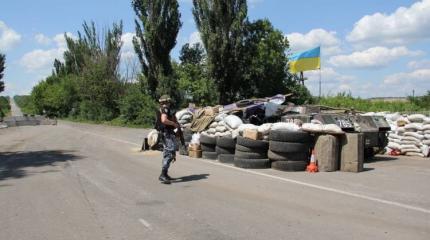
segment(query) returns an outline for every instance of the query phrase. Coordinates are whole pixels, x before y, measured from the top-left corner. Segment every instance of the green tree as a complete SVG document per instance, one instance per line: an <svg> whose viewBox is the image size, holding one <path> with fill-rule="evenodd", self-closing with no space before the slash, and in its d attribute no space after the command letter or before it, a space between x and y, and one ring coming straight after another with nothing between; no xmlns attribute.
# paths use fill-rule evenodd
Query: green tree
<svg viewBox="0 0 430 240"><path fill-rule="evenodd" d="M191 47L189 43L187 43L181 47L179 59L181 62L181 64L201 64L205 56L204 50L200 43L193 44Z"/></svg>
<svg viewBox="0 0 430 240"><path fill-rule="evenodd" d="M243 74L244 80L242 84L241 96L246 98L253 97L264 97L287 92L287 72L288 60L285 53L289 47L289 43L281 31L274 28L268 19L258 20L254 22L246 24L245 39L243 58Z"/></svg>
<svg viewBox="0 0 430 240"><path fill-rule="evenodd" d="M2 81L4 75L5 65L5 55L0 53L0 92L3 92L5 87L4 86L4 81Z"/></svg>
<svg viewBox="0 0 430 240"><path fill-rule="evenodd" d="M132 83L127 86L126 93L120 101L120 105L121 117L126 123L138 125L142 125L152 127L154 122L154 115L156 111L158 106L154 100L150 96L143 93L140 89L137 83Z"/></svg>
<svg viewBox="0 0 430 240"><path fill-rule="evenodd" d="M209 76L215 81L219 97L219 103L224 104L234 100L238 97L238 93L242 79L242 73L240 67L241 56L244 37L245 26L247 19L247 5L246 0L193 0L193 13L196 24L199 30L202 41L207 54Z"/></svg>
<svg viewBox="0 0 430 240"><path fill-rule="evenodd" d="M136 35L133 39L134 47L142 67L142 74L145 76L142 78L145 82L144 86L147 88L147 92L154 98L166 93L177 98L177 85L176 80L173 76L173 71L170 58L170 53L176 44L176 39L181 25L180 18L179 5L177 0L133 0L132 5L137 17L135 21L136 27Z"/></svg>

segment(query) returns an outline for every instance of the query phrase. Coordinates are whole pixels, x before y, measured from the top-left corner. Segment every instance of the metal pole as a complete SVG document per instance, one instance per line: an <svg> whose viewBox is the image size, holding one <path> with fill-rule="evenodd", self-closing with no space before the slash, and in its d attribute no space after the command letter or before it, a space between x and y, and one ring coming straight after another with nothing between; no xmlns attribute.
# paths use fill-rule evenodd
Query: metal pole
<svg viewBox="0 0 430 240"><path fill-rule="evenodd" d="M321 97L321 67L319 70L319 100Z"/></svg>

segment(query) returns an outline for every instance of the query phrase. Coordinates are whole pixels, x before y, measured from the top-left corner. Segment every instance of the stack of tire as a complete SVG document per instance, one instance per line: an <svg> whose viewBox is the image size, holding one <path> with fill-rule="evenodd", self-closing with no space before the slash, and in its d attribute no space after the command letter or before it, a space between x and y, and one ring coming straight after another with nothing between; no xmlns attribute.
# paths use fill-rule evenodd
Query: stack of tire
<svg viewBox="0 0 430 240"><path fill-rule="evenodd" d="M271 130L269 136L269 146L268 157L271 161L271 168L284 171L304 171L309 163L310 149L311 142L312 138L310 134L306 132L301 131L273 130Z"/></svg>
<svg viewBox="0 0 430 240"><path fill-rule="evenodd" d="M215 137L208 136L204 134L201 134L200 137L200 144L202 151L202 158L212 160L217 160L218 153L216 151L217 138Z"/></svg>
<svg viewBox="0 0 430 240"><path fill-rule="evenodd" d="M230 138L232 137L218 137L217 140L216 153L217 151L219 163L220 162L225 163L233 163L234 161L236 143L236 139Z"/></svg>
<svg viewBox="0 0 430 240"><path fill-rule="evenodd" d="M234 160L234 166L242 168L250 168L254 169L269 168L270 166L270 161L267 154L269 146L269 142L260 140L254 140L238 136L236 146Z"/></svg>

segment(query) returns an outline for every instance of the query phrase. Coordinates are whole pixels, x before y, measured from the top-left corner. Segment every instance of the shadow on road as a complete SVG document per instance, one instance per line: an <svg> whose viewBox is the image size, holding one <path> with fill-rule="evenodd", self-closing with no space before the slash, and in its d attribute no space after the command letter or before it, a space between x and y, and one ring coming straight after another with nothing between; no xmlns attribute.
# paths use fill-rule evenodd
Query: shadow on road
<svg viewBox="0 0 430 240"><path fill-rule="evenodd" d="M382 161L392 161L399 160L398 158L384 155L378 155L371 158L366 159L365 163L379 162Z"/></svg>
<svg viewBox="0 0 430 240"><path fill-rule="evenodd" d="M187 182L194 181L203 180L208 178L209 174L196 174L198 175L194 175L184 176L179 178L175 178L177 179L173 181L174 183Z"/></svg>
<svg viewBox="0 0 430 240"><path fill-rule="evenodd" d="M80 158L68 151L55 150L57 151L44 151L22 152L0 152L0 181L5 180L11 178L20 178L30 175L24 168L31 167L39 167L51 165L52 166L58 162L64 162L69 160L74 161ZM43 172L54 171L55 170L48 170Z"/></svg>

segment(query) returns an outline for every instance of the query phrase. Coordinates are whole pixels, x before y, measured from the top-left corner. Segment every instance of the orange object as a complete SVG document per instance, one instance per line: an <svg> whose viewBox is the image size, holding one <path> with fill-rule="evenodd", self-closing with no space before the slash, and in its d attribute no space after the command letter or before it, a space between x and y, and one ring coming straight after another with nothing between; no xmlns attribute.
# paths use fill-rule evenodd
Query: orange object
<svg viewBox="0 0 430 240"><path fill-rule="evenodd" d="M311 173L315 173L318 172L317 159L316 161L315 154L315 150L313 149L312 151L310 164L307 166L306 171Z"/></svg>

